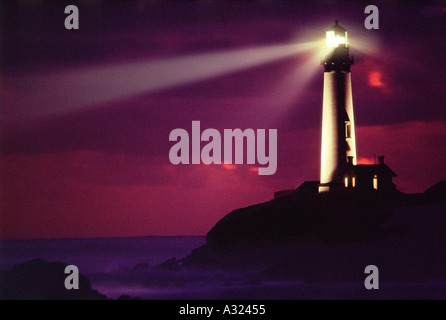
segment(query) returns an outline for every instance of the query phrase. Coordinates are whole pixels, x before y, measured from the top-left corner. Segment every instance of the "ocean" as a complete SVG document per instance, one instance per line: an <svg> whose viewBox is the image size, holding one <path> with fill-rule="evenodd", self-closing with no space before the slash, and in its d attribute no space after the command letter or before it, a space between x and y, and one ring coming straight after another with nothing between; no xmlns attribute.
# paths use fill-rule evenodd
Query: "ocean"
<svg viewBox="0 0 446 320"><path fill-rule="evenodd" d="M0 269L9 271L14 265L38 258L52 262L62 262L77 266L80 272L89 278L94 289L110 298L115 299L123 295L148 299L284 299L391 299L399 298L406 299L446 299L446 285L445 281L411 282L380 282L380 290L365 290L363 282L321 282L317 283L302 281L252 281L244 274L232 274L227 272L206 270L186 270L149 268L172 258L181 259L187 255L194 249L205 243L205 236L180 236L176 237L103 238L81 239L17 240L0 241ZM140 268L133 268L139 264Z"/></svg>
<svg viewBox="0 0 446 320"><path fill-rule="evenodd" d="M150 297L158 291L148 288L144 288L134 283L134 267L139 264L145 264L152 266L162 263L168 259L175 258L179 259L184 257L194 249L205 243L205 236L173 236L170 237L107 238L65 239L15 240L0 241L0 269L9 271L15 264L22 263L37 258L51 262L61 262L77 266L80 273L84 274L90 279L93 288L111 298L116 298L123 294L132 295L139 294Z"/></svg>

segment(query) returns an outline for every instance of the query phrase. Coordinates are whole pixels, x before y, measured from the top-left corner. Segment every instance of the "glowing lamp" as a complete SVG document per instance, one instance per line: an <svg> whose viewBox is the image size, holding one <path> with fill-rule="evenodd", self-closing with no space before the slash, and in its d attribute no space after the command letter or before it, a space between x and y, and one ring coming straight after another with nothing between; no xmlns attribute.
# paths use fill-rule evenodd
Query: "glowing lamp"
<svg viewBox="0 0 446 320"><path fill-rule="evenodd" d="M337 20L336 19L335 24L335 25L326 31L326 44L331 48L336 48L340 46L347 47L348 47L347 34L347 30L339 25Z"/></svg>
<svg viewBox="0 0 446 320"><path fill-rule="evenodd" d="M349 45L347 35L347 30L339 25L337 20L335 20L335 24L330 28L326 30L326 37L324 49L321 51L323 58L321 62L324 65L325 71L332 71L336 70L340 71L349 72L350 70L350 66L354 63L353 58L349 54Z"/></svg>

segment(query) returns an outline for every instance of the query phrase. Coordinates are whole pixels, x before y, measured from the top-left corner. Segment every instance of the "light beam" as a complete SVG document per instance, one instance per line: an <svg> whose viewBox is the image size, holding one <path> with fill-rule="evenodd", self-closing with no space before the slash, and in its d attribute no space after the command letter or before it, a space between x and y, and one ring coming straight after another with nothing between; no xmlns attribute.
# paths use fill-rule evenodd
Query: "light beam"
<svg viewBox="0 0 446 320"><path fill-rule="evenodd" d="M42 75L31 75L3 78L1 94L3 100L6 91L10 102L14 104L4 111L3 115L12 123L19 123L77 111L99 104L137 95L145 94L182 85L189 84L218 76L254 67L289 57L313 48L317 47L318 42L307 42L298 44L284 44L206 53L116 65L96 66L79 70L53 73Z"/></svg>

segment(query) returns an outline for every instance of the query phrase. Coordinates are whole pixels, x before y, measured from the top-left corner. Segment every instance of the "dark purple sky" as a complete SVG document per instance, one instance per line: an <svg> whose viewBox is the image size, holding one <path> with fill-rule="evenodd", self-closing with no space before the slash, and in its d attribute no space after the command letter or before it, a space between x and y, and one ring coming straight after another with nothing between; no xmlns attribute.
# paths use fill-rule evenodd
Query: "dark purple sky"
<svg viewBox="0 0 446 320"><path fill-rule="evenodd" d="M319 176L320 134L323 68L316 63L311 79L296 71L311 58L308 52L248 69L160 90L108 100L81 108L50 109L46 102L31 100L28 93L36 90L35 83L22 80L54 73L64 76L66 72L148 61L314 40L325 37L325 31L337 18L348 31L355 64L352 68L353 96L357 129L357 149L360 162L369 164L375 154L385 154L388 165L399 175L394 182L405 192L421 192L431 185L446 178L446 87L446 3L414 2L373 3L380 9L380 30L365 30L364 25L366 2L325 1L279 2L105 2L80 2L2 1L1 66L2 158L1 238L83 237L205 234L220 218L233 209L269 200L276 190L293 188L306 180L317 180ZM276 128L278 132L278 170L274 176L258 176L251 166L193 165L173 166L169 161L169 132L176 128L190 130L192 120L200 120L203 129L248 128ZM64 30L64 6L77 3L80 11L80 30ZM41 94L51 97L55 93L49 89ZM82 94L66 100L82 101Z"/></svg>

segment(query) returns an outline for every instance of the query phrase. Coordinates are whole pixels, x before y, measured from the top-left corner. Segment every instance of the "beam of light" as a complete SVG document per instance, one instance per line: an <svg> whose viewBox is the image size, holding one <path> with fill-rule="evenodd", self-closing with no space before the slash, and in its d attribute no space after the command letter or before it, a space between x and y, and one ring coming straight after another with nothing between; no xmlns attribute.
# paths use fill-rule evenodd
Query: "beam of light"
<svg viewBox="0 0 446 320"><path fill-rule="evenodd" d="M314 47L304 53L305 56L301 57L295 67L290 68L288 73L268 90L258 97L258 101L254 110L245 109L245 118L256 118L262 121L267 121L270 125L277 126L283 122L288 120L292 113L298 112L299 107L301 102L306 102L314 96L314 92L308 91L309 84L315 79L316 74L323 72L323 68L321 62L326 54L327 47L325 43L325 38L314 42Z"/></svg>
<svg viewBox="0 0 446 320"><path fill-rule="evenodd" d="M384 53L380 49L379 38L372 36L357 36L359 37L355 37L354 42L349 44L351 51L361 53L361 55L372 56L378 56Z"/></svg>
<svg viewBox="0 0 446 320"><path fill-rule="evenodd" d="M41 75L32 75L3 79L2 97L7 90L8 96L13 103L17 101L13 109L5 112L3 116L10 117L14 121L22 122L77 111L99 104L138 95L150 93L161 90L192 83L269 63L295 55L318 46L317 42L306 42L306 43L274 45L259 47L238 49L145 61L125 64L98 66L79 70Z"/></svg>
<svg viewBox="0 0 446 320"><path fill-rule="evenodd" d="M296 112L296 105L299 105L300 100L305 99L304 95L308 93L307 88L316 75L324 69L320 66L321 59L319 54L320 50L317 46L314 51L313 49L309 58L305 58L303 63L300 64L290 70L289 74L266 93L262 98L262 104L260 108L257 112L268 117L269 120L276 123L280 123L289 117L292 112Z"/></svg>

